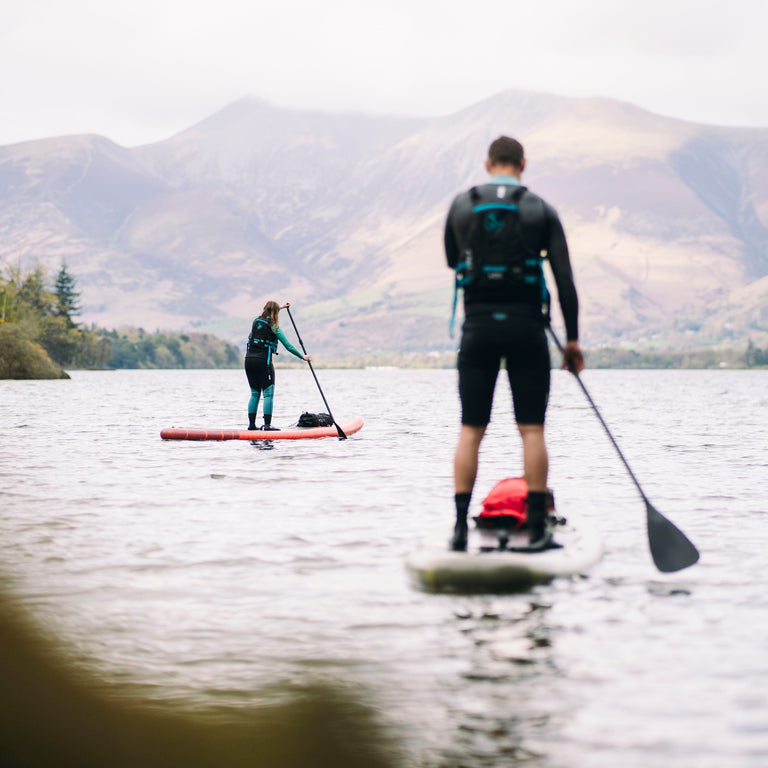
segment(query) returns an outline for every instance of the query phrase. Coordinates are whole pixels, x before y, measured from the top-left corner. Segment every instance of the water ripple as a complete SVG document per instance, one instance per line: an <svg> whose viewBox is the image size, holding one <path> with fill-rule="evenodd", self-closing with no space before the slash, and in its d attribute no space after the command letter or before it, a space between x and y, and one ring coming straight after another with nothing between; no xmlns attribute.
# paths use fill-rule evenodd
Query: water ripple
<svg viewBox="0 0 768 768"><path fill-rule="evenodd" d="M200 708L253 701L270 683L319 675L369 688L413 754L413 765L496 766L518 762L539 768L671 766L758 768L768 753L768 730L764 724L768 679L762 624L768 604L764 547L767 371L588 371L584 379L650 499L701 547L702 563L680 574L657 574L648 555L644 505L573 379L555 371L548 429L552 483L560 512L593 520L605 534L606 556L586 578L563 579L520 596L483 597L428 596L409 589L402 558L423 539L445 540L451 524L453 447L458 430L455 371L322 371L323 386L338 418L360 413L367 425L349 439L251 445L247 443L170 443L158 439L164 426L241 427L248 394L241 371L75 373L69 382L0 382L0 555L15 592L42 623L56 630L73 661L141 695ZM520 453L508 396L500 390L479 467L477 502L498 479L520 473ZM303 371L280 371L276 404L278 424L294 422L303 410L323 410L313 380ZM55 435L48 428L52 411L57 414Z"/></svg>

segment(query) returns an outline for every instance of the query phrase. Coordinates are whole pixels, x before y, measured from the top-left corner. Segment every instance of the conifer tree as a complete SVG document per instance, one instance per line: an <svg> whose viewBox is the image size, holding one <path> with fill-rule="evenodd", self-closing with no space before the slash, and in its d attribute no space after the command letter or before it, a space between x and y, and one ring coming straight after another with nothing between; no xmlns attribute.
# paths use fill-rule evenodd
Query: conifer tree
<svg viewBox="0 0 768 768"><path fill-rule="evenodd" d="M55 283L56 305L56 314L66 319L68 327L76 327L73 316L79 314L81 310L79 303L80 293L76 291L76 282L74 278L68 271L65 263L63 263L57 275Z"/></svg>

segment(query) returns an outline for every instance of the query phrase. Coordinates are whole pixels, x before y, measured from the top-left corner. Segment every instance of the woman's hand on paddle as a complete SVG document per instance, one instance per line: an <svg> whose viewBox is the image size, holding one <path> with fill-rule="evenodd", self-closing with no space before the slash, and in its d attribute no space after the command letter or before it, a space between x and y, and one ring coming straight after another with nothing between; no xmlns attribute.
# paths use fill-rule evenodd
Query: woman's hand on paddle
<svg viewBox="0 0 768 768"><path fill-rule="evenodd" d="M288 301L279 307L282 309L290 307L290 302Z"/></svg>
<svg viewBox="0 0 768 768"><path fill-rule="evenodd" d="M309 363L311 362L311 358L310 355L306 354L303 356L303 360Z"/></svg>
<svg viewBox="0 0 768 768"><path fill-rule="evenodd" d="M575 374L579 373L584 369L585 365L583 354L577 341L572 340L567 341L563 349L563 361L561 367Z"/></svg>

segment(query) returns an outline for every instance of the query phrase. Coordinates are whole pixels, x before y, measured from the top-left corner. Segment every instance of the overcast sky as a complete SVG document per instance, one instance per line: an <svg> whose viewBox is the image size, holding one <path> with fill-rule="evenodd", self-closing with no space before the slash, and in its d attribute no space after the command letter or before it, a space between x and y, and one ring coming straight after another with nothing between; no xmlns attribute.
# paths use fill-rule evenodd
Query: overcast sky
<svg viewBox="0 0 768 768"><path fill-rule="evenodd" d="M259 96L278 106L413 115L447 114L510 88L574 96L607 96L630 102L654 112L704 123L768 127L768 99L764 82L768 66L768 0L554 0L455 2L432 0L249 0L3 0L0 12L0 144L70 133L100 133L128 147L167 138L242 96Z"/></svg>

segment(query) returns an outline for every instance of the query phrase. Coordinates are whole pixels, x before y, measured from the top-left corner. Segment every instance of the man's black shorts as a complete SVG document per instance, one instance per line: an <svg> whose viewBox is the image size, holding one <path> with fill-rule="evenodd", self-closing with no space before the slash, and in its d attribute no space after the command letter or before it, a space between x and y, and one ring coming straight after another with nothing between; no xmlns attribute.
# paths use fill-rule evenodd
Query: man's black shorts
<svg viewBox="0 0 768 768"><path fill-rule="evenodd" d="M493 314L481 314L470 316L465 320L458 358L459 390L462 408L462 424L470 426L484 426L489 424L496 380L502 357L505 361L513 399L515 417L518 424L544 424L550 385L550 360L544 324L541 319L498 312Z"/></svg>
<svg viewBox="0 0 768 768"><path fill-rule="evenodd" d="M254 390L261 391L274 384L275 380L275 371L274 366L271 362L267 365L267 355L246 355L244 365L250 389Z"/></svg>

